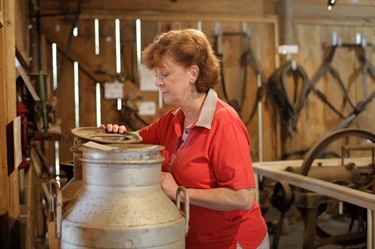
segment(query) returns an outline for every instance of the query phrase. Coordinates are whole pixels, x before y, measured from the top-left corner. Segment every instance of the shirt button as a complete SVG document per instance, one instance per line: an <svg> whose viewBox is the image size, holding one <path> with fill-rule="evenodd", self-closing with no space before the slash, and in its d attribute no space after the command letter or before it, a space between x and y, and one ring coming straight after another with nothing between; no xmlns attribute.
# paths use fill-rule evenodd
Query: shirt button
<svg viewBox="0 0 375 249"><path fill-rule="evenodd" d="M189 130L187 128L185 131L186 134L189 134Z"/></svg>

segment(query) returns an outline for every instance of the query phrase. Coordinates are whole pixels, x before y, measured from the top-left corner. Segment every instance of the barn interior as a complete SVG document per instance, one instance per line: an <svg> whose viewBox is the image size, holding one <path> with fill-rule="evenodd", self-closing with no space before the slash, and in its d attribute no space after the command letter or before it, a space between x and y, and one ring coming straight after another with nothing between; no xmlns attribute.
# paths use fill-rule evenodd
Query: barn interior
<svg viewBox="0 0 375 249"><path fill-rule="evenodd" d="M0 0L0 144L0 248L61 248L61 239L66 236L59 226L64 223L67 196L81 192L82 180L87 178L79 160L78 147L82 139L102 143L88 136L93 132L98 136L109 135L97 131L100 124L124 124L129 132L138 130L154 122L173 107L164 103L155 83L155 75L141 64L141 51L160 33L175 29L194 28L206 34L221 64L222 83L215 89L219 97L235 109L243 122L251 139L251 156L257 183L257 199L267 224L271 248L312 248L375 248L375 68L375 0L236 0L105 0ZM118 143L118 136L104 138L106 144ZM129 135L130 142L138 139ZM126 244L123 248L137 248Z"/></svg>

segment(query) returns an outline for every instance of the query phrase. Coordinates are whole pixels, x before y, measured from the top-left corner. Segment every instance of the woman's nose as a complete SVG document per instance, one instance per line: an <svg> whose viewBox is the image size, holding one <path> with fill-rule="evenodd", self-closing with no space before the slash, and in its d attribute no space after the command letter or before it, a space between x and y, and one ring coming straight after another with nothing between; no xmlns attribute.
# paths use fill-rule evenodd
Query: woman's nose
<svg viewBox="0 0 375 249"><path fill-rule="evenodd" d="M158 77L156 77L155 83L156 87L159 87L164 84L162 80Z"/></svg>

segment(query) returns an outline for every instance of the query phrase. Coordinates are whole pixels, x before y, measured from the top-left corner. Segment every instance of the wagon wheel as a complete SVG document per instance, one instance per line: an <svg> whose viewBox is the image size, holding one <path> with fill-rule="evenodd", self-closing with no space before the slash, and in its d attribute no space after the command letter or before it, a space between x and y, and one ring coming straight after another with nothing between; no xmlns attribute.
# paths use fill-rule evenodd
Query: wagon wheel
<svg viewBox="0 0 375 249"><path fill-rule="evenodd" d="M312 211L304 208L298 208L305 222L304 248L316 248L320 245L314 245L314 241L307 241L315 238L311 237L315 234L315 237L321 245L328 244L334 244L344 246L359 246L365 244L366 240L366 223L361 214L366 214L366 212L361 212L361 208L354 205L349 205L357 211L359 210L359 215L356 211L354 216L352 214L352 220L348 232L340 235L332 235L324 230L317 222L317 217L325 211L328 203L322 203L317 210ZM300 174L307 176L314 160L320 156L328 146L341 139L345 140L347 144L353 142L350 138L359 139L363 139L367 144L371 142L375 144L375 134L364 130L350 128L338 130L321 139L310 149L306 155L301 168L300 169ZM351 230L354 219L358 219L359 231L352 232ZM313 224L315 222L317 227L313 228L309 228L306 224Z"/></svg>

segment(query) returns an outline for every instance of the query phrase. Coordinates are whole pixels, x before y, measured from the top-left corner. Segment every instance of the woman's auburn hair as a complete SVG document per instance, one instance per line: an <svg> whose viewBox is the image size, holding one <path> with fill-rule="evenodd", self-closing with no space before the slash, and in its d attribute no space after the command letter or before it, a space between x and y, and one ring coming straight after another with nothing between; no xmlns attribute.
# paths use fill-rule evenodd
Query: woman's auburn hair
<svg viewBox="0 0 375 249"><path fill-rule="evenodd" d="M164 66L164 59L166 55L177 63L186 68L196 64L199 68L199 75L195 84L198 92L206 92L210 89L221 83L220 62L216 56L205 34L199 30L193 29L184 29L180 30L172 30L157 36L155 38L145 49L142 53L142 63L150 69L161 68Z"/></svg>

